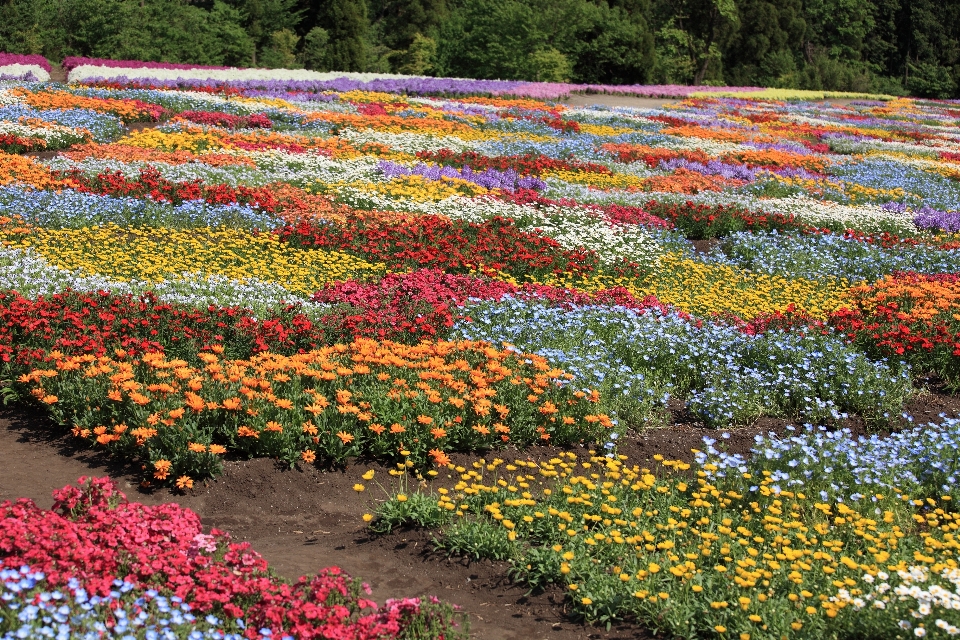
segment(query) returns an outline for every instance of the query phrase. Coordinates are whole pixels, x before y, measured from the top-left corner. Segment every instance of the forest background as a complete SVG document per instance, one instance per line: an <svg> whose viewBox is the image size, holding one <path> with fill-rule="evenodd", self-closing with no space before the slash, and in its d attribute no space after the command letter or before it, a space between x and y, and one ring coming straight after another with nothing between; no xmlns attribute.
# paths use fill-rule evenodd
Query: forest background
<svg viewBox="0 0 960 640"><path fill-rule="evenodd" d="M421 75L616 84L713 84L871 92L941 98L960 97L960 0L0 0L0 52L43 54L52 61L77 56L218 65L401 73Z"/></svg>

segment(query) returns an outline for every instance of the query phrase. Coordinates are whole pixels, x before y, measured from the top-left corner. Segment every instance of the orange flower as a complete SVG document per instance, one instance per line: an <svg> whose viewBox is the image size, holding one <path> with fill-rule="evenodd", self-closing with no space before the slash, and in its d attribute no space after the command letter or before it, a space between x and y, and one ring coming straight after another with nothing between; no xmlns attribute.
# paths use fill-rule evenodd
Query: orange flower
<svg viewBox="0 0 960 640"><path fill-rule="evenodd" d="M176 482L176 487L182 490L189 489L193 489L194 481L188 476L185 475L178 478Z"/></svg>
<svg viewBox="0 0 960 640"><path fill-rule="evenodd" d="M279 408L284 409L290 409L293 407L293 403L289 399L279 398L272 403Z"/></svg>
<svg viewBox="0 0 960 640"><path fill-rule="evenodd" d="M157 429L142 427L131 429L130 434L136 437L137 445L141 446L145 444L146 440L157 435Z"/></svg>
<svg viewBox="0 0 960 640"><path fill-rule="evenodd" d="M195 453L205 453L207 449L205 445L201 443L190 442L188 445L188 450Z"/></svg>
<svg viewBox="0 0 960 640"><path fill-rule="evenodd" d="M148 397L138 392L131 392L129 395L130 399L135 403L142 406L147 404L152 400Z"/></svg>
<svg viewBox="0 0 960 640"><path fill-rule="evenodd" d="M206 403L200 396L195 393L189 391L185 393L185 405L195 412L202 412L206 407Z"/></svg>
<svg viewBox="0 0 960 640"><path fill-rule="evenodd" d="M484 436L488 435L490 434L490 430L486 427L481 425L476 426L472 427L473 430L479 433Z"/></svg>
<svg viewBox="0 0 960 640"><path fill-rule="evenodd" d="M42 399L41 397L41 401L47 404L53 404L57 402L59 398L55 395L49 394L51 395L45 395Z"/></svg>
<svg viewBox="0 0 960 640"><path fill-rule="evenodd" d="M433 423L433 418L428 416L423 415L419 415L417 419L417 421L421 424L425 425L429 425Z"/></svg>
<svg viewBox="0 0 960 640"><path fill-rule="evenodd" d="M242 402L240 398L235 397L225 399L222 403L223 408L229 410L236 410L240 408Z"/></svg>
<svg viewBox="0 0 960 640"><path fill-rule="evenodd" d="M315 462L316 458L315 452L311 450L305 450L301 453L301 457L304 462L309 464Z"/></svg>
<svg viewBox="0 0 960 640"><path fill-rule="evenodd" d="M259 438L259 434L257 431L250 428L246 426L239 427L237 432L238 436L243 437L250 437Z"/></svg>
<svg viewBox="0 0 960 640"><path fill-rule="evenodd" d="M438 427L431 430L431 433L435 439L440 439L446 437L447 433L443 428Z"/></svg>
<svg viewBox="0 0 960 640"><path fill-rule="evenodd" d="M226 448L220 445L214 444L209 445L209 450L211 454L221 455L226 453Z"/></svg>
<svg viewBox="0 0 960 640"><path fill-rule="evenodd" d="M543 414L552 414L557 412L558 410L555 404L551 402L547 401L539 408L539 412Z"/></svg>
<svg viewBox="0 0 960 640"><path fill-rule="evenodd" d="M319 432L316 426L308 422L304 422L302 426L302 432L311 435L315 435Z"/></svg>
<svg viewBox="0 0 960 640"><path fill-rule="evenodd" d="M508 426L501 423L495 423L494 426L496 433L502 433L506 434L510 433L510 429Z"/></svg>
<svg viewBox="0 0 960 640"><path fill-rule="evenodd" d="M159 480L165 480L167 477L173 463L165 459L160 459L155 462L153 466L155 467L154 477Z"/></svg>
<svg viewBox="0 0 960 640"><path fill-rule="evenodd" d="M369 429L378 435L382 434L385 430L385 427L382 425L374 423L374 424L369 425Z"/></svg>
<svg viewBox="0 0 960 640"><path fill-rule="evenodd" d="M347 444L354 440L354 436L351 434L344 431L337 432L337 437L341 440L343 444Z"/></svg>
<svg viewBox="0 0 960 640"><path fill-rule="evenodd" d="M451 463L450 459L442 450L436 449L432 449L428 452L432 457L435 464L439 466L445 466Z"/></svg>
<svg viewBox="0 0 960 640"><path fill-rule="evenodd" d="M265 426L265 431L272 432L282 432L283 428L281 424L275 421L268 421Z"/></svg>
<svg viewBox="0 0 960 640"><path fill-rule="evenodd" d="M169 412L170 418L177 419L181 418L184 415L185 411L182 407Z"/></svg>
<svg viewBox="0 0 960 640"><path fill-rule="evenodd" d="M393 423L390 428L390 432L396 434L404 433L405 432L405 428L401 425L397 423Z"/></svg>
<svg viewBox="0 0 960 640"><path fill-rule="evenodd" d="M315 415L323 412L329 404L325 399L320 398L312 404L305 407L304 406L305 410Z"/></svg>

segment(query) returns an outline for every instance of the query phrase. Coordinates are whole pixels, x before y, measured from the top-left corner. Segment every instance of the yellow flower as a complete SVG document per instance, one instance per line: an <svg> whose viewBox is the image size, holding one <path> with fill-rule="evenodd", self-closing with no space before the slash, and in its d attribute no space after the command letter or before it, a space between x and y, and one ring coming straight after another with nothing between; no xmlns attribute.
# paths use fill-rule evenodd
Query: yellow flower
<svg viewBox="0 0 960 640"><path fill-rule="evenodd" d="M358 484L353 485L353 487L354 491L358 492L362 492L365 490L365 486L362 484L356 483Z"/></svg>

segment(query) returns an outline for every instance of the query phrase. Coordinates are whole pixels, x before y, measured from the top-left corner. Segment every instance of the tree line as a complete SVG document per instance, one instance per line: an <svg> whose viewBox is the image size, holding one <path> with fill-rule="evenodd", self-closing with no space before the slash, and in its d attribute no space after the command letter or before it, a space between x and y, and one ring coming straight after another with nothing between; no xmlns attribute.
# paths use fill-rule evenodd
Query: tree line
<svg viewBox="0 0 960 640"><path fill-rule="evenodd" d="M632 83L747 85L805 89L865 91L933 97L960 97L960 0L0 0L0 51L41 54L54 61L70 55L220 65L404 73L422 75L617 84Z"/></svg>

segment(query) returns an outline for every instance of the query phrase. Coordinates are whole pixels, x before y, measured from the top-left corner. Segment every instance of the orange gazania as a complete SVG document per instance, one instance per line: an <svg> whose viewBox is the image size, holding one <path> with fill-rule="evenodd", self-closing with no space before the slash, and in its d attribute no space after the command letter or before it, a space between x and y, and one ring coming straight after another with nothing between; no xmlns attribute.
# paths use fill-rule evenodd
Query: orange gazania
<svg viewBox="0 0 960 640"><path fill-rule="evenodd" d="M442 450L436 449L431 449L429 453L433 459L434 463L439 466L444 466L449 465L451 461L449 457Z"/></svg>

